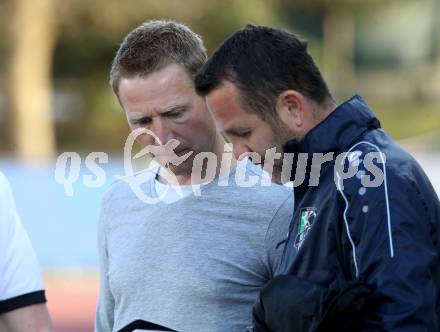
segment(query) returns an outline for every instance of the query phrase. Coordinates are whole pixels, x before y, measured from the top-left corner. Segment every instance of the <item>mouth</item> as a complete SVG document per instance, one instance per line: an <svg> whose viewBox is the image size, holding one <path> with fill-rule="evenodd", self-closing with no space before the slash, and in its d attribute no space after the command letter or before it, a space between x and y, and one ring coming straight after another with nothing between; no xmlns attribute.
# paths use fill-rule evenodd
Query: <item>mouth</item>
<svg viewBox="0 0 440 332"><path fill-rule="evenodd" d="M186 148L184 149L180 149L176 151L165 151L167 152L161 154L157 154L154 156L157 161L162 164L175 163L179 163L179 164L188 159L184 157L187 153L192 152L192 150Z"/></svg>

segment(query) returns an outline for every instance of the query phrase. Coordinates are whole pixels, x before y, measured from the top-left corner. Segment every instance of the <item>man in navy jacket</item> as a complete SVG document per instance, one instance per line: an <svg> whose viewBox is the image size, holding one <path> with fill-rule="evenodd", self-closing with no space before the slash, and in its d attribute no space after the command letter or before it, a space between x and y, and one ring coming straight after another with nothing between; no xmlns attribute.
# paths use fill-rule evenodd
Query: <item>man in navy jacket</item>
<svg viewBox="0 0 440 332"><path fill-rule="evenodd" d="M321 331L331 329L381 331L440 331L440 232L440 202L427 177L415 160L389 137L363 99L357 95L337 107L320 72L307 50L307 45L291 33L267 27L249 25L230 36L218 49L196 77L196 86L199 94L206 96L208 107L233 145L236 158L245 153L252 153L265 169L272 171L275 180L294 180L295 210L286 243L279 274L263 291L254 309L255 331ZM283 154L267 154L274 149ZM292 166L292 177L286 164Z"/></svg>

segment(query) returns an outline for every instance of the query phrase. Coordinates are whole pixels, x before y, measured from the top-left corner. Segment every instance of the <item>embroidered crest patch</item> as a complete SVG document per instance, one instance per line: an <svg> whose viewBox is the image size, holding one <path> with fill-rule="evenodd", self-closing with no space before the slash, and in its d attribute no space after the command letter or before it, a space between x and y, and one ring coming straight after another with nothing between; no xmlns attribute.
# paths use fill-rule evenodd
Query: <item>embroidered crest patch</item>
<svg viewBox="0 0 440 332"><path fill-rule="evenodd" d="M297 234L294 243L294 245L298 250L308 233L317 215L317 209L314 207L307 207L301 209L299 215L298 233Z"/></svg>

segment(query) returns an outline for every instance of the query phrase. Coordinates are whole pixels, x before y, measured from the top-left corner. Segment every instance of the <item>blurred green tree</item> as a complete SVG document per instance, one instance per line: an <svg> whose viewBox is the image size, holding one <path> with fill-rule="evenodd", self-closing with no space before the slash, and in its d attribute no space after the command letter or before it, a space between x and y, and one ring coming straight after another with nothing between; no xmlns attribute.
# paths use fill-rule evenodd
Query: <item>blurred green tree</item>
<svg viewBox="0 0 440 332"><path fill-rule="evenodd" d="M356 75L355 62L356 24L356 18L360 15L370 15L393 2L412 1L414 0L391 0L386 2L378 0L361 1L359 0L298 0L294 1L284 0L280 0L281 6L295 17L301 16L304 13L313 13L319 17L315 24L321 25L322 50L321 62L325 76L335 95L343 99L349 96L352 92L357 83Z"/></svg>
<svg viewBox="0 0 440 332"><path fill-rule="evenodd" d="M28 159L38 157L46 158L54 153L54 128L56 124L57 140L64 148L77 148L85 145L91 148L103 148L111 146L121 146L122 133L126 130L122 115L107 83L107 78L113 56L126 33L147 19L174 19L187 24L203 37L207 46L210 51L222 41L229 33L248 22L275 25L277 20L275 11L277 0L250 0L246 1L236 0L216 1L190 0L183 2L179 0L165 0L160 2L152 0L133 0L119 1L97 0L91 2L84 0L44 1L8 0L13 14L5 17L10 28L10 44L9 61L10 65L8 94L10 102L10 108L13 114L12 129L17 156ZM85 102L74 105L74 122L54 124L51 118L52 113L50 97L57 99L59 90L68 90L68 94L76 94Z"/></svg>

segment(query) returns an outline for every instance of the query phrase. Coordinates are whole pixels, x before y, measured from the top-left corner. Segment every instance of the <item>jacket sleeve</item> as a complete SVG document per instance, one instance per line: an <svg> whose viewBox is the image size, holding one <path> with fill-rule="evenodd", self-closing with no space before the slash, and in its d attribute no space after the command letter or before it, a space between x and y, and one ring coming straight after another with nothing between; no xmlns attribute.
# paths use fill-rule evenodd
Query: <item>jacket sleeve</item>
<svg viewBox="0 0 440 332"><path fill-rule="evenodd" d="M339 189L344 207L342 219L346 233L344 239L344 254L352 264L349 268L354 278L361 280L375 289L375 294L381 299L379 305L369 314L366 331L439 331L437 312L439 277L437 271L439 263L436 241L433 239L434 225L439 222L438 215L432 214L427 205L438 205L438 199L432 189L423 182L413 180L403 172L394 171L384 172L384 182L377 187L367 187L362 184L361 178L369 173L361 168L361 173L346 182L343 191ZM426 198L432 201L427 203Z"/></svg>

